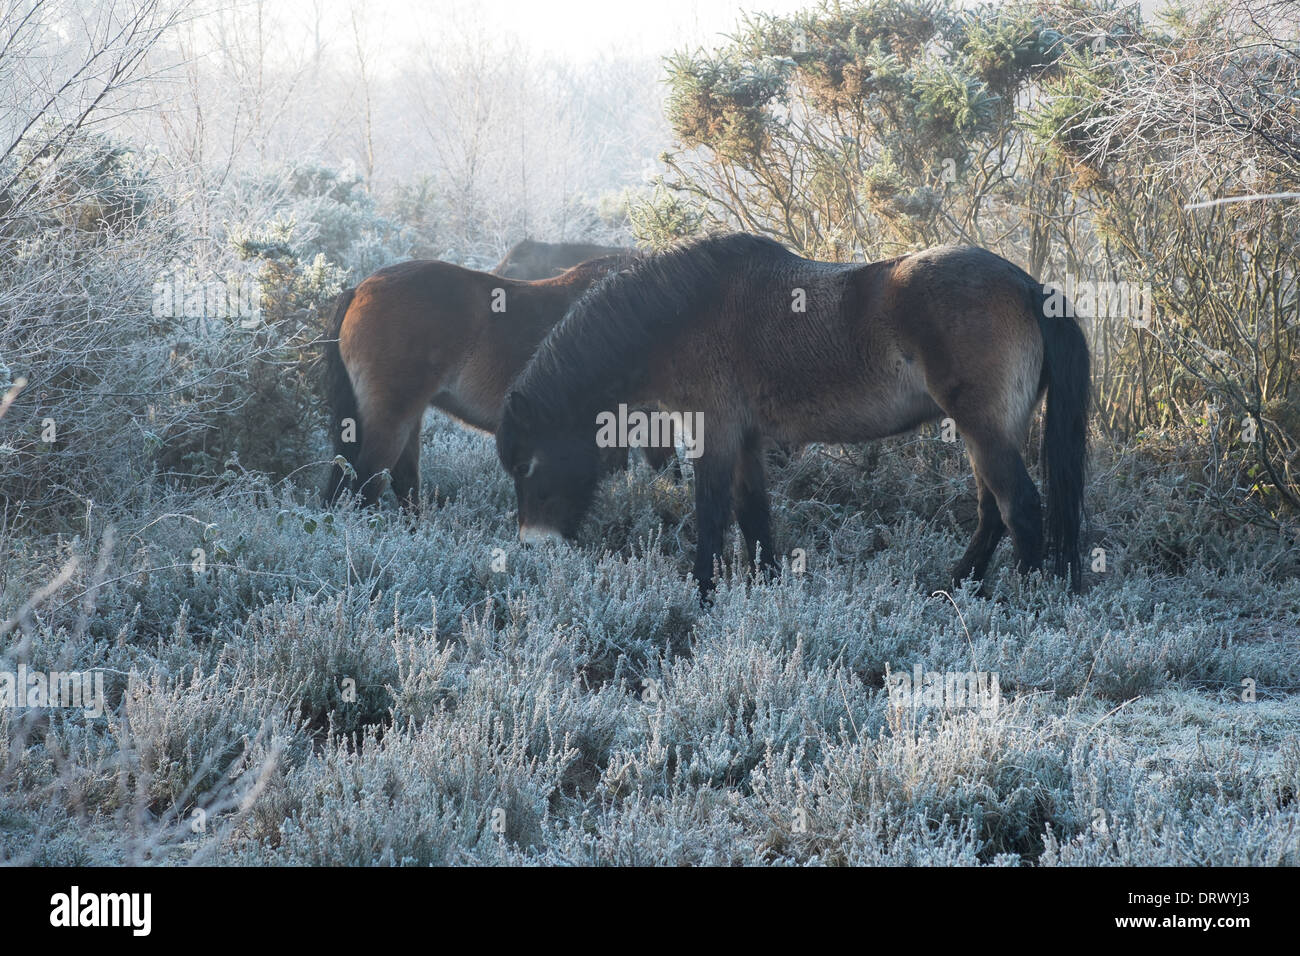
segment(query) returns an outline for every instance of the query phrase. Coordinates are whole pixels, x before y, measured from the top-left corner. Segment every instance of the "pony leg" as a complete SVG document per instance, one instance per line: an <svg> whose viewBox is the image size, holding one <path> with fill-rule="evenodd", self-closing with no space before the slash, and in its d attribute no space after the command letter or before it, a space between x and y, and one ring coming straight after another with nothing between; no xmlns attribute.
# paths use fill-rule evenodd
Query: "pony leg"
<svg viewBox="0 0 1300 956"><path fill-rule="evenodd" d="M706 601L715 586L713 578L714 558L721 555L724 533L731 520L732 488L736 464L734 455L714 455L701 456L695 463L695 485L697 536L697 550L694 568L694 576L699 587L702 601Z"/></svg>
<svg viewBox="0 0 1300 956"><path fill-rule="evenodd" d="M967 431L964 436L979 475L995 498L1001 518L1010 532L1017 561L1017 567L1022 573L1040 569L1042 564L1043 534L1040 496L1029 474L1016 444L1006 437L995 437Z"/></svg>
<svg viewBox="0 0 1300 956"><path fill-rule="evenodd" d="M368 416L362 435L362 448L358 460L358 482L361 488L363 504L368 507L376 504L386 487L379 474L386 469L393 471L410 438L412 430L416 432L418 442L418 420L414 423L417 427L413 429L410 422L398 422L395 426L382 429L369 423L380 416Z"/></svg>
<svg viewBox="0 0 1300 956"><path fill-rule="evenodd" d="M392 488L402 506L406 508L417 518L420 513L420 466L421 440L420 429L415 427L392 470Z"/></svg>
<svg viewBox="0 0 1300 956"><path fill-rule="evenodd" d="M759 572L764 573L777 567L772 544L768 493L766 487L762 437L752 432L744 442L738 462L737 473L737 519L745 541L748 566L753 570L756 560L760 563Z"/></svg>
<svg viewBox="0 0 1300 956"><path fill-rule="evenodd" d="M975 475L978 493L978 525L965 553L953 571L953 586L958 586L970 575L977 581L983 581L990 560L1006 529L994 494L976 470Z"/></svg>

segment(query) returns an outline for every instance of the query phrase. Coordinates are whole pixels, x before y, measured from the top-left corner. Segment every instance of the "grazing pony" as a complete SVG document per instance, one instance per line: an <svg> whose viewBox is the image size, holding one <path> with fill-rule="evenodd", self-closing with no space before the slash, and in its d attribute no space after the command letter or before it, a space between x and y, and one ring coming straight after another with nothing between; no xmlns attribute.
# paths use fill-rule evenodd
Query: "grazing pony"
<svg viewBox="0 0 1300 956"><path fill-rule="evenodd" d="M526 542L575 535L594 493L596 470L591 437L597 416L625 404L652 404L703 419L702 453L695 463L697 546L694 575L707 598L734 504L750 563L774 566L761 440L852 443L889 436L950 415L965 440L978 488L978 527L952 577L982 579L999 540L1009 528L1019 569L1039 569L1045 548L1040 498L1021 455L1032 413L1047 393L1042 453L1046 485L1047 548L1055 571L1081 585L1080 530L1090 388L1088 349L1075 320L1047 314L1048 292L1020 268L981 248L946 246L870 264L818 262L797 257L769 239L740 234L702 241L648 258L596 284L546 339L510 391L497 433L498 456L517 486L519 537Z"/></svg>
<svg viewBox="0 0 1300 956"><path fill-rule="evenodd" d="M502 277L527 280L550 278L575 265L592 259L613 256L625 256L634 254L634 250L618 247L573 243L548 243L525 239L514 245L491 271Z"/></svg>
<svg viewBox="0 0 1300 956"><path fill-rule="evenodd" d="M418 511L420 432L424 410L432 405L477 430L495 431L507 390L541 341L579 296L608 272L633 261L621 255L586 262L554 278L535 282L516 281L438 261L415 260L381 269L338 298L326 354L326 385L335 453L351 463L355 478L336 468L323 495L331 504L343 490L360 491L365 505L374 504L385 488L378 475L388 468L398 500Z"/></svg>

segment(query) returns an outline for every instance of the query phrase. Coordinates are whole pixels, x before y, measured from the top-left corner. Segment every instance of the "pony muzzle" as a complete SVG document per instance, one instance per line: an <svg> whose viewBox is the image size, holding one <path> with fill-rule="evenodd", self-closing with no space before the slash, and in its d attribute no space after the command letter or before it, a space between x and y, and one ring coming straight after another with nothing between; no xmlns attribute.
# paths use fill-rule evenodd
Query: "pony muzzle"
<svg viewBox="0 0 1300 956"><path fill-rule="evenodd" d="M520 526L518 536L521 543L527 546L558 543L564 540L564 536L557 530L541 526Z"/></svg>

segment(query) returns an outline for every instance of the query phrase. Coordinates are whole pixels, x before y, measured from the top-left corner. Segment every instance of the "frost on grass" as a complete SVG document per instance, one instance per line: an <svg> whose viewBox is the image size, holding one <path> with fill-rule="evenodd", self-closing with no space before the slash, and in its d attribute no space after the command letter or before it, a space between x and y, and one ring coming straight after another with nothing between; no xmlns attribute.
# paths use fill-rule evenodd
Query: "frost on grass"
<svg viewBox="0 0 1300 956"><path fill-rule="evenodd" d="M896 442L869 456L821 447L773 471L774 519L786 572L774 583L752 584L727 569L713 608L701 612L688 577L693 530L689 492L642 467L606 480L580 544L527 550L515 543L510 482L496 468L490 441L440 424L426 436L428 514L413 526L395 511L319 510L305 494L243 478L216 492L176 492L116 518L111 555L101 561L105 526L92 522L77 538L9 544L0 590L10 633L1 667L103 671L108 715L0 708L0 859L35 863L454 864L811 864L1026 865L1298 863L1300 591L1289 535L1220 523L1168 479L1121 479L1123 460L1090 488L1090 545L1105 544L1109 563L1083 598L1064 594L1056 582L1012 575L1004 546L988 600L969 587L936 597L974 519L969 475L959 457L921 442ZM923 671L998 673L1001 698L995 711L891 700L885 677ZM60 585L33 610L23 604L72 562ZM196 572L190 554L201 546L208 564Z"/></svg>

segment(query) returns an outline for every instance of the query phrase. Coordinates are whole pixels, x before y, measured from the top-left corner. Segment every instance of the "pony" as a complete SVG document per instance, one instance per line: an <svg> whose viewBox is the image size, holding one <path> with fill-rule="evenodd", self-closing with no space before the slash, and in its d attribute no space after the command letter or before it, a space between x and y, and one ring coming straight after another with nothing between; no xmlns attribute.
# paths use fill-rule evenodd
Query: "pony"
<svg viewBox="0 0 1300 956"><path fill-rule="evenodd" d="M519 536L524 543L575 537L595 491L595 463L590 435L595 423L620 405L657 404L703 422L702 451L694 464L697 537L694 577L706 602L734 507L751 569L776 571L762 448L764 438L792 445L813 442L855 443L890 436L950 416L963 437L976 480L978 525L952 579L983 578L1000 539L1009 531L1020 571L1039 569L1046 549L1054 571L1081 589L1080 535L1090 396L1090 360L1085 336L1075 320L1046 305L1052 294L1014 264L981 247L945 246L868 264L823 262L800 258L769 238L736 234L711 238L650 257L593 285L541 345L508 394L496 438L499 460L516 485ZM1046 485L1046 540L1040 497L1021 454L1033 413L1047 396L1041 453Z"/></svg>
<svg viewBox="0 0 1300 956"><path fill-rule="evenodd" d="M364 504L373 505L386 488L378 476L388 468L392 487L401 504L419 513L420 429L425 408L437 408L472 428L491 433L497 428L508 386L527 363L539 343L575 300L607 273L633 261L627 254L586 261L553 278L537 281L517 281L434 260L414 260L381 269L338 297L325 349L325 385L335 454L348 462L353 473L336 468L322 494L331 505L343 491L360 491Z"/></svg>
<svg viewBox="0 0 1300 956"><path fill-rule="evenodd" d="M623 248L589 244L565 243L547 243L524 239L512 246L501 261L491 270L496 275L508 278L531 280L554 277L570 267L592 259L613 256L625 256L633 254L633 250Z"/></svg>

